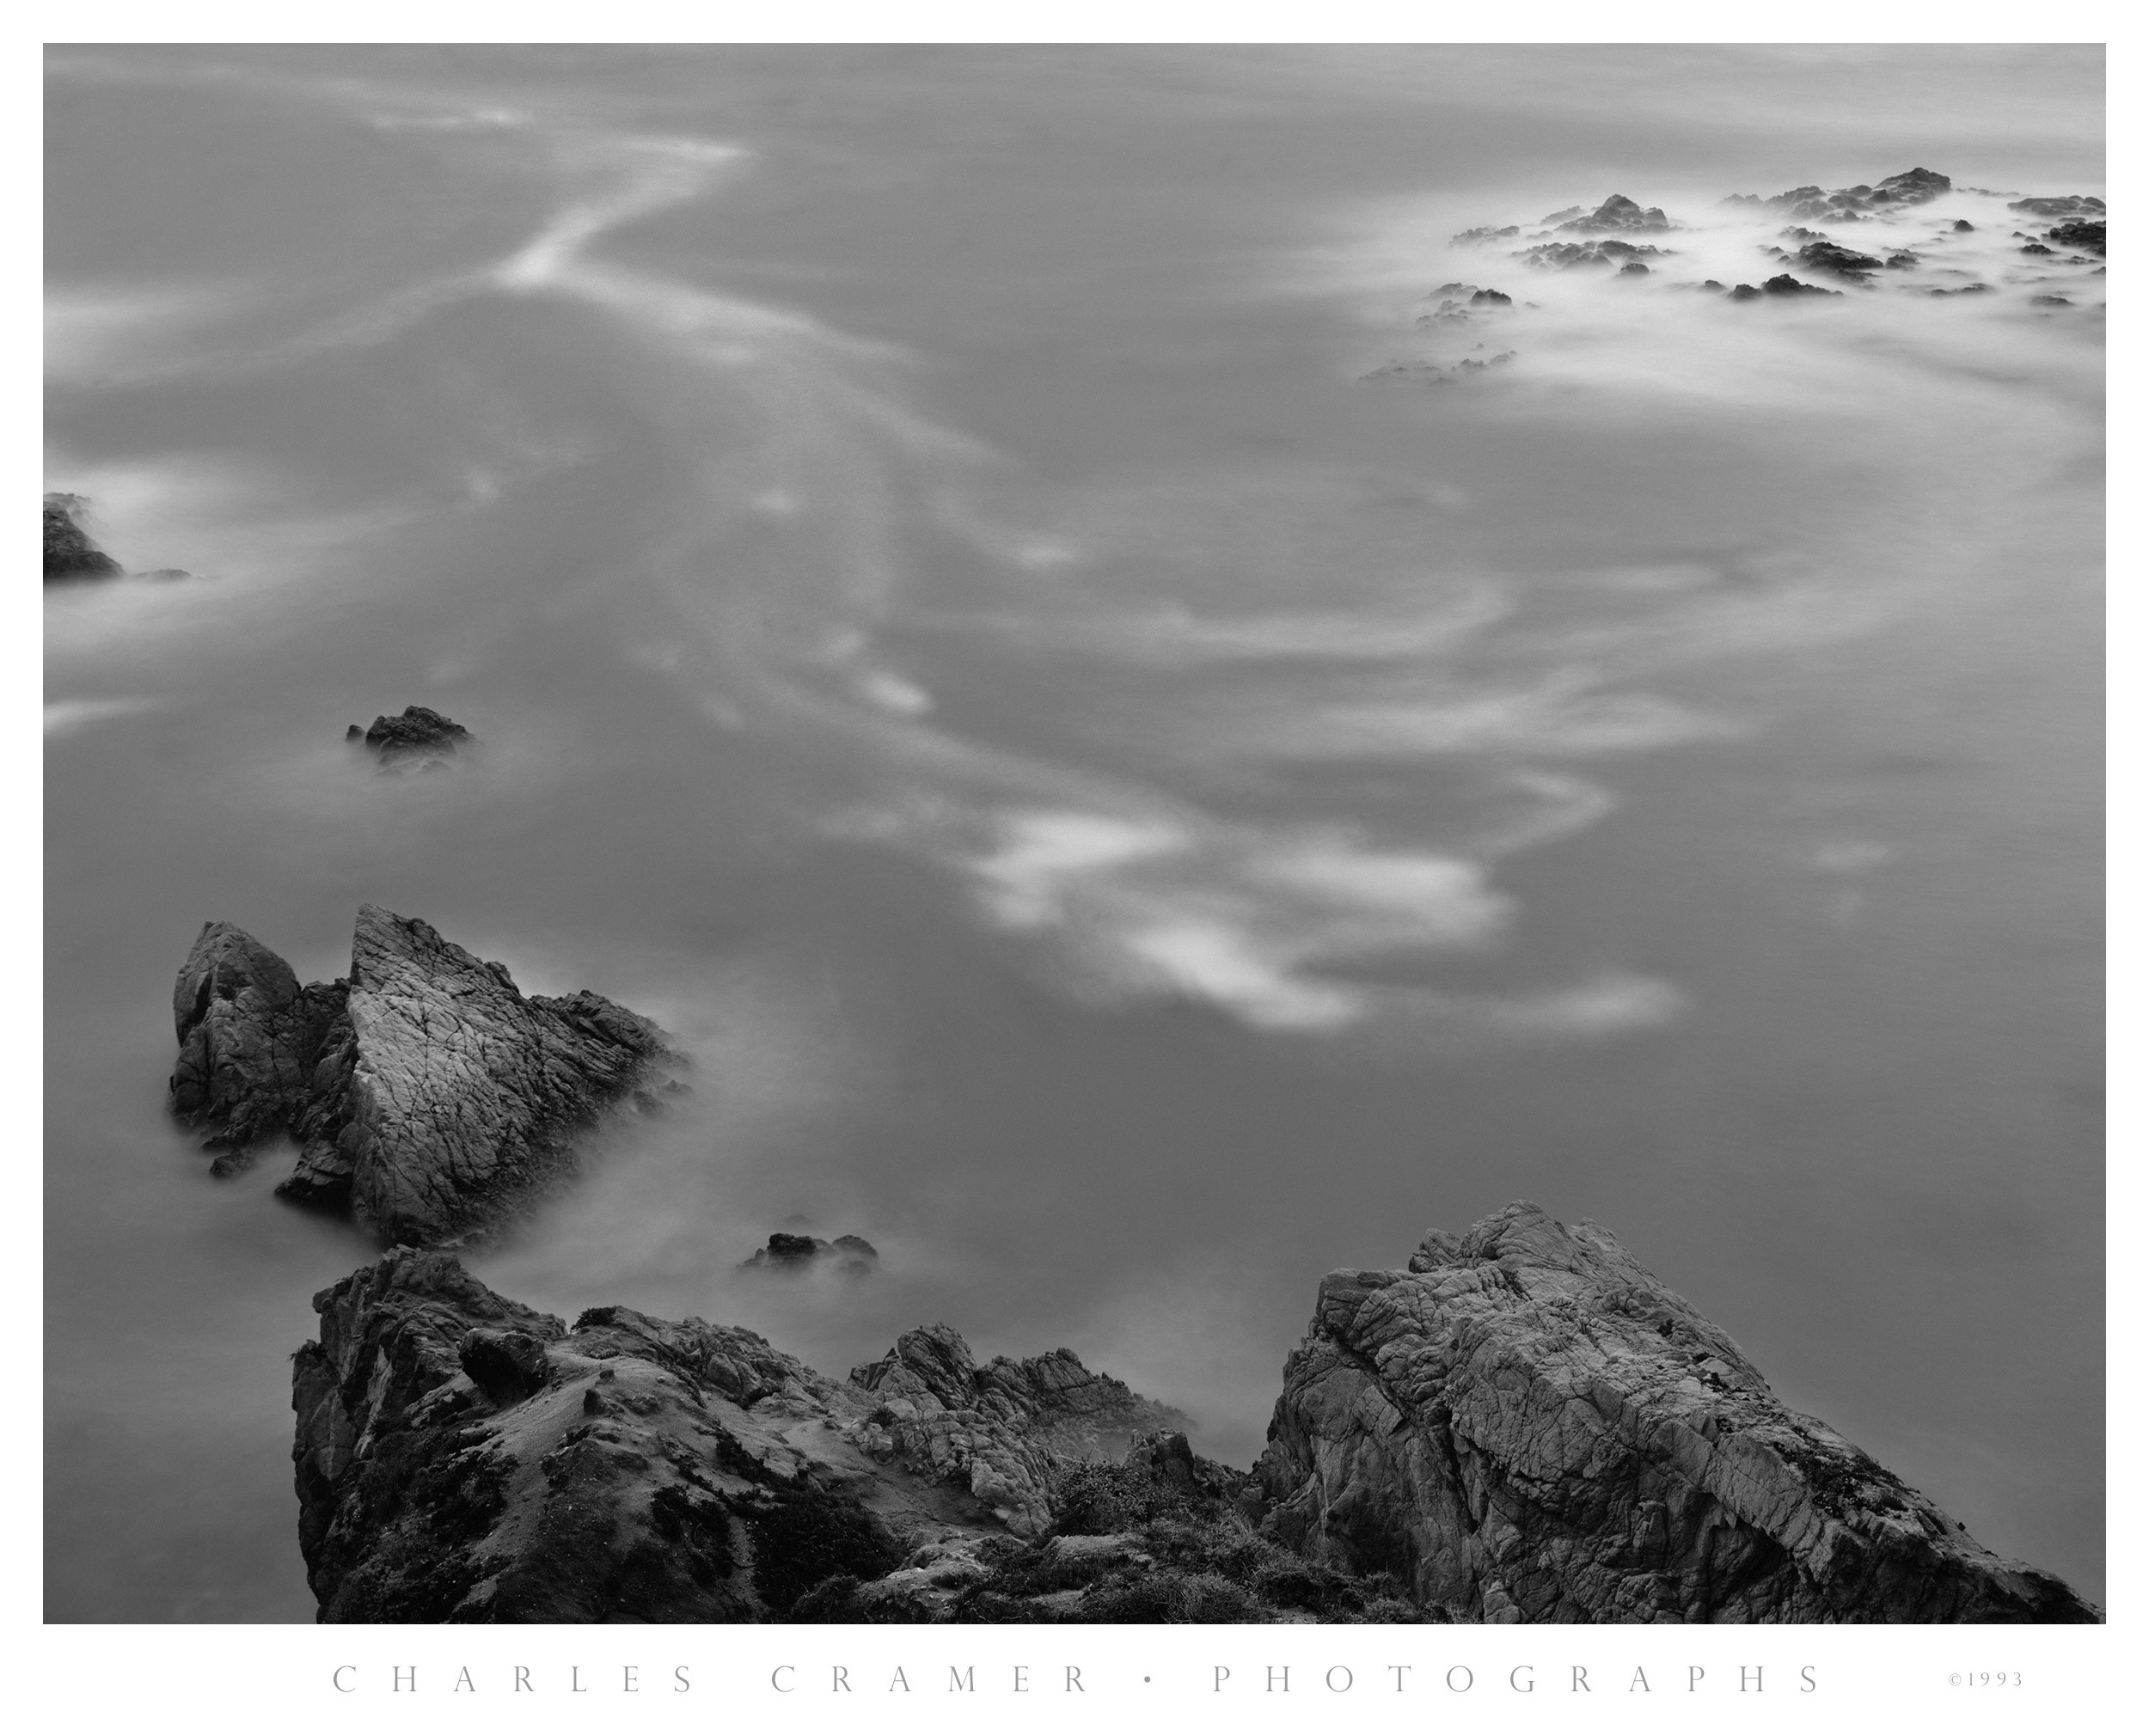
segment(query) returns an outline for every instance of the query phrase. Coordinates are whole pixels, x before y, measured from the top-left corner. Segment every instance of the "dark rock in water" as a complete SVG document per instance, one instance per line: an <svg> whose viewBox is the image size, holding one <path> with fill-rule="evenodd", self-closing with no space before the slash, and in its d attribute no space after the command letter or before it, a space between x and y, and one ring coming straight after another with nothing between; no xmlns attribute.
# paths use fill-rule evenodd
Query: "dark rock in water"
<svg viewBox="0 0 2149 1736"><path fill-rule="evenodd" d="M1593 211L1558 224L1562 231L1588 234L1669 230L1673 224L1661 208L1644 208L1632 199L1615 193Z"/></svg>
<svg viewBox="0 0 2149 1736"><path fill-rule="evenodd" d="M1649 245L1608 239L1593 242L1549 242L1538 244L1518 253L1514 256L1537 268L1564 270L1616 265L1645 257L1671 257L1669 251Z"/></svg>
<svg viewBox="0 0 2149 1736"><path fill-rule="evenodd" d="M1520 234L1519 225L1509 225L1502 228L1479 227L1464 231L1451 238L1451 245L1473 245L1514 237Z"/></svg>
<svg viewBox="0 0 2149 1736"><path fill-rule="evenodd" d="M1913 251L1904 250L1890 254L1884 263L1889 269L1905 269L1916 267L1920 262L1919 256Z"/></svg>
<svg viewBox="0 0 2149 1736"><path fill-rule="evenodd" d="M1759 289L1748 284L1740 284L1730 291L1728 299L1742 302L1769 296L1790 296L1819 295L1830 296L1842 293L1819 286L1803 284L1787 273L1767 279Z"/></svg>
<svg viewBox="0 0 2149 1736"><path fill-rule="evenodd" d="M1650 267L1638 260L1629 262L1621 267L1617 276L1624 278L1650 275Z"/></svg>
<svg viewBox="0 0 2149 1736"><path fill-rule="evenodd" d="M1430 1232L1405 1271L1331 1273L1307 1337L1288 1361L1265 1453L1252 1476L1196 1455L1181 1417L1062 1351L982 1366L945 1324L917 1329L839 1384L744 1330L601 1306L565 1325L494 1294L446 1254L399 1249L314 1298L321 1334L292 1360L301 1543L323 1622L1054 1621L2095 1622L2102 1617L2054 1577L1999 1559L1823 1423L1786 1409L1733 1342L1592 1225L1566 1228L1519 1201L1458 1236Z"/></svg>
<svg viewBox="0 0 2149 1736"><path fill-rule="evenodd" d="M312 1079L328 1030L344 1012L345 982L301 987L286 962L230 923L213 921L204 925L174 984L173 1008L180 1054L168 1086L171 1113L203 1134L203 1148L221 1153L216 1167L221 1174L242 1164L251 1146L297 1128L310 1100Z"/></svg>
<svg viewBox="0 0 2149 1736"><path fill-rule="evenodd" d="M1476 290L1470 296L1470 304L1473 306L1511 306L1513 298L1509 295L1493 289Z"/></svg>
<svg viewBox="0 0 2149 1736"><path fill-rule="evenodd" d="M1748 206L1778 211L1795 222L1821 222L1839 224L1864 221L1871 212L1927 203L1952 189L1949 177L1919 168L1887 177L1881 183L1826 191L1816 185L1799 186L1765 199L1754 195L1734 195L1720 203L1725 205Z"/></svg>
<svg viewBox="0 0 2149 1736"><path fill-rule="evenodd" d="M830 1380L744 1330L653 1319L622 1306L588 1310L572 1327L495 1295L444 1253L399 1249L314 1298L321 1333L293 1358L294 1461L308 1575L324 1622L704 1622L778 1619L826 1581L866 1586L895 1619L930 1618L985 1573L979 1555L1014 1556L1050 1525L1056 1484L1100 1446L1117 1458L1131 1436L1185 1428L1185 1419L1086 1369L1070 1353L977 1368L958 1336L941 1328L907 1336L863 1384Z"/></svg>
<svg viewBox="0 0 2149 1736"><path fill-rule="evenodd" d="M864 1276L878 1268L878 1252L869 1242L854 1235L841 1236L831 1242L807 1235L776 1232L771 1234L766 1245L741 1263L741 1268L799 1272L813 1270L835 1270L849 1276Z"/></svg>
<svg viewBox="0 0 2149 1736"><path fill-rule="evenodd" d="M1975 233L1975 226L1966 219L1956 219L1952 226L1952 233Z"/></svg>
<svg viewBox="0 0 2149 1736"><path fill-rule="evenodd" d="M2067 298L2060 296L2047 294L2030 297L2030 305L2045 307L2069 307L2074 304Z"/></svg>
<svg viewBox="0 0 2149 1736"><path fill-rule="evenodd" d="M2106 211L2105 201L2091 196L2066 196L2030 198L2009 203L2007 210L2044 217L2066 217L2092 215L2102 218Z"/></svg>
<svg viewBox="0 0 2149 1736"><path fill-rule="evenodd" d="M136 579L150 582L174 582L191 579L195 576L185 570L168 568L149 571L132 575Z"/></svg>
<svg viewBox="0 0 2149 1736"><path fill-rule="evenodd" d="M1820 1421L1786 1409L1735 1343L1593 1224L1562 1226L1535 1206L1517 1201L1460 1235L1430 1231L1405 1271L1336 1271L1323 1281L1308 1334L1292 1355L1259 1466L1277 1535L1319 1562L1397 1574L1421 1605L1463 1622L2093 1622L2101 1617L2054 1576L1993 1556L1932 1503Z"/></svg>
<svg viewBox="0 0 2149 1736"><path fill-rule="evenodd" d="M655 1024L588 990L560 999L521 996L507 971L444 940L429 925L366 904L358 914L350 977L301 989L288 965L245 932L222 922L205 926L179 976L174 1003L181 1053L170 1085L173 1113L205 1131L225 1167L265 1138L288 1132L302 1146L294 1174L277 1189L285 1198L352 1213L388 1243L432 1244L488 1228L571 1173L576 1140L608 1106L626 1101L652 1108L683 1061Z"/></svg>
<svg viewBox="0 0 2149 1736"><path fill-rule="evenodd" d="M44 578L46 581L119 577L124 572L119 563L97 547L81 522L89 504L83 497L66 493L49 493L44 496Z"/></svg>
<svg viewBox="0 0 2149 1736"><path fill-rule="evenodd" d="M1802 246L1796 256L1797 262L1808 270L1827 273L1858 282L1864 282L1869 273L1883 268L1881 258L1846 249L1824 240Z"/></svg>
<svg viewBox="0 0 2149 1736"><path fill-rule="evenodd" d="M455 752L459 746L472 742L469 730L442 714L426 706L410 706L399 716L378 715L370 727L362 731L355 724L346 730L346 741L360 739L385 762L433 758Z"/></svg>
<svg viewBox="0 0 2149 1736"><path fill-rule="evenodd" d="M2091 222L2077 221L2056 225L2048 231L2048 240L2057 246L2078 249L2103 257L2106 253L2106 223L2102 221Z"/></svg>
<svg viewBox="0 0 2149 1736"><path fill-rule="evenodd" d="M2049 255L2053 253L2053 248L2040 243L2031 242L2017 249L2020 253L2028 255Z"/></svg>
<svg viewBox="0 0 2149 1736"><path fill-rule="evenodd" d="M1944 296L1989 293L1989 286L1981 283L1974 283L1952 289L1937 288L1927 290L1928 295L1935 296Z"/></svg>

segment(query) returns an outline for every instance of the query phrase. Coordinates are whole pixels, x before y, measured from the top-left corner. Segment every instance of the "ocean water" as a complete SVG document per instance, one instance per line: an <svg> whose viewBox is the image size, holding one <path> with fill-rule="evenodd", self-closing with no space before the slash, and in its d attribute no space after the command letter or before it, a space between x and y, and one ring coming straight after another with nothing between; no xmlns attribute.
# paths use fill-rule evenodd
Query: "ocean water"
<svg viewBox="0 0 2149 1736"><path fill-rule="evenodd" d="M273 1199L284 1153L222 1182L163 1115L172 977L204 920L237 921L315 979L343 971L360 901L425 918L537 993L591 987L660 1020L695 1054L695 1091L667 1122L604 1139L578 1189L472 1266L503 1292L567 1316L602 1302L741 1323L838 1374L921 1321L946 1320L983 1355L1066 1347L1196 1417L1200 1450L1248 1464L1324 1270L1402 1264L1427 1226L1458 1228L1515 1197L1601 1222L1742 1342L1788 1402L1825 1417L2002 1550L2103 1594L2101 666L2103 278L2021 248L2011 197L2103 193L2102 59L2093 49L243 50L52 50L48 56L48 486L90 497L101 541L130 568L191 573L46 592L46 1614L53 1621L303 1621L285 1357L313 1329L309 1297L371 1256L359 1235ZM1839 296L1730 303L1698 282L1761 282L1780 227L1721 198L1872 182L1918 164L1955 178L1947 199L1835 236L1918 258ZM1647 277L1540 271L1513 258L1549 214L1619 193L1671 215ZM445 773L383 776L342 743L345 725L421 702L468 724L480 748ZM881 1249L867 1281L769 1281L738 1263L792 1218Z"/></svg>

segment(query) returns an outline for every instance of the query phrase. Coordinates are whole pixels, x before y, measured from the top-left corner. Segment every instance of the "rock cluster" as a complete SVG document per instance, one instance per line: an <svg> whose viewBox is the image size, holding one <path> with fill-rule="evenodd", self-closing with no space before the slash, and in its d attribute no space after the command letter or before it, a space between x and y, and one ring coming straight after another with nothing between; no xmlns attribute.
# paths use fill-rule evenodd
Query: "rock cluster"
<svg viewBox="0 0 2149 1736"><path fill-rule="evenodd" d="M2030 198L2008 203L2008 211L2027 215L2048 217L2094 217L2101 223L2107 211L2105 201L2092 196L2068 195L2065 196Z"/></svg>
<svg viewBox="0 0 2149 1736"><path fill-rule="evenodd" d="M1674 226L1663 211L1657 207L1643 208L1634 199L1614 193L1593 211L1578 214L1556 224L1563 231L1589 234L1611 234L1668 230Z"/></svg>
<svg viewBox="0 0 2149 1736"><path fill-rule="evenodd" d="M1469 1622L2081 1622L2100 1617L2056 1578L1993 1556L1928 1501L1821 1421L1787 1409L1732 1341L1636 1262L1612 1235L1590 1223L1564 1227L1535 1206L1517 1202L1458 1235L1430 1232L1405 1271L1333 1272L1323 1281L1308 1335L1289 1359L1259 1471L1278 1535L1319 1561L1396 1574L1419 1605Z"/></svg>
<svg viewBox="0 0 2149 1736"><path fill-rule="evenodd" d="M315 1298L321 1330L294 1359L295 1458L308 1574L325 1621L1815 1622L2095 1622L2102 1617L2052 1576L2002 1560L1826 1425L1786 1409L1732 1342L1591 1224L1566 1227L1520 1201L1458 1235L1429 1232L1407 1270L1329 1274L1307 1337L1289 1360L1265 1452L1251 1476L1195 1455L1179 1417L1064 1351L980 1364L945 1324L905 1332L886 1355L832 1381L744 1330L601 1307L566 1325L495 1295L445 1253L400 1249Z"/></svg>
<svg viewBox="0 0 2149 1736"><path fill-rule="evenodd" d="M572 1327L497 1296L446 1253L400 1248L315 1298L321 1334L294 1358L295 1459L303 1552L324 1622L727 1621L777 1617L832 1576L864 1585L908 1574L882 1591L910 1611L920 1588L958 1586L983 1574L977 1551L1014 1551L1049 1524L1050 1485L1084 1440L1123 1445L1172 1415L1067 1354L977 1367L959 1337L940 1327L906 1335L887 1356L842 1383L827 1378L743 1329L655 1320L625 1307L591 1309Z"/></svg>
<svg viewBox="0 0 2149 1736"><path fill-rule="evenodd" d="M865 1276L878 1268L878 1251L869 1242L853 1234L838 1237L832 1243L819 1238L779 1231L771 1234L766 1245L741 1263L741 1269L798 1273L832 1269L848 1276Z"/></svg>
<svg viewBox="0 0 2149 1736"><path fill-rule="evenodd" d="M468 730L432 708L413 705L399 715L378 715L370 726L363 730L354 723L346 730L346 741L361 742L385 764L436 763L472 741Z"/></svg>
<svg viewBox="0 0 2149 1736"><path fill-rule="evenodd" d="M437 1244L490 1228L572 1172L577 1140L610 1104L655 1109L683 1061L654 1024L588 990L561 998L522 996L505 966L480 960L422 922L367 904L358 914L350 976L301 987L288 963L230 923L205 924L176 981L173 1007L181 1053L170 1085L170 1107L230 1169L265 1140L287 1134L301 1147L294 1172L277 1190L287 1198L352 1213L387 1243Z"/></svg>
<svg viewBox="0 0 2149 1736"><path fill-rule="evenodd" d="M1932 201L1951 190L1953 182L1946 175L1916 168L1886 178L1878 183L1825 192L1815 184L1795 188L1766 199L1755 195L1733 195L1721 202L1725 206L1753 206L1779 212L1795 222L1814 221L1847 223L1865 220L1869 216Z"/></svg>
<svg viewBox="0 0 2149 1736"><path fill-rule="evenodd" d="M44 581L118 577L124 572L119 563L98 547L81 523L89 504L83 497L67 493L47 493L43 498L44 553Z"/></svg>
<svg viewBox="0 0 2149 1736"><path fill-rule="evenodd" d="M1668 249L1611 238L1590 242L1544 242L1520 251L1515 257L1538 269L1564 270L1617 266L1624 267L1640 265L1644 258L1668 257Z"/></svg>

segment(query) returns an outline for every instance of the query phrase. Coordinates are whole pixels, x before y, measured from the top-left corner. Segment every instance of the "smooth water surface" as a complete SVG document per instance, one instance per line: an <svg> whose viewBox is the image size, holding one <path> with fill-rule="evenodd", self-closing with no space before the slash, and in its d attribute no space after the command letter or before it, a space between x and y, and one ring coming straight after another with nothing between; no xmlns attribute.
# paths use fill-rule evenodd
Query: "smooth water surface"
<svg viewBox="0 0 2149 1736"><path fill-rule="evenodd" d="M1778 1386L1939 1501L1983 1541L2102 1593L2101 283L2045 309L1997 198L1960 193L1976 234L1931 247L1916 281L1794 305L1735 305L1677 283L1762 260L1717 199L1931 168L1998 193L2102 193L2101 62L2093 50L53 50L49 68L49 487L86 494L122 562L195 574L47 591L47 1615L54 1620L309 1620L290 1478L287 1353L312 1332L311 1293L370 1257L360 1235L276 1201L284 1153L221 1183L163 1115L172 977L205 919L239 922L315 979L342 972L361 900L425 918L537 993L592 987L661 1020L696 1054L695 1092L668 1123L607 1140L578 1190L473 1267L503 1292L566 1316L602 1302L742 1323L838 1374L918 1322L946 1319L984 1354L1065 1346L1197 1418L1202 1451L1248 1464L1324 1270L1402 1264L1426 1226L1459 1228L1514 1197L1602 1223L1736 1338ZM1623 192L1694 226L1645 284L1543 273L1447 240ZM345 726L418 701L467 723L481 746L445 773L383 776L341 742ZM792 1216L875 1242L885 1269L862 1284L769 1281L737 1264ZM1496 319L1421 327L1450 278L1513 294ZM1925 296L1950 272L1996 284L1984 298Z"/></svg>

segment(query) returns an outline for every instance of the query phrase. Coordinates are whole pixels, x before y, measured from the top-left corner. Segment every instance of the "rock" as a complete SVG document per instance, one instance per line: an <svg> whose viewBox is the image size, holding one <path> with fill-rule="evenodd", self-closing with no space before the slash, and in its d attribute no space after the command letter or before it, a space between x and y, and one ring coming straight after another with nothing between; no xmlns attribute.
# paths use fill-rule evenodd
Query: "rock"
<svg viewBox="0 0 2149 1736"><path fill-rule="evenodd" d="M2071 300L2063 296L2048 294L2030 296L2029 305L2042 307L2069 307L2073 305Z"/></svg>
<svg viewBox="0 0 2149 1736"><path fill-rule="evenodd" d="M1050 1485L1067 1469L1061 1428L1068 1415L1137 1421L1170 1415L1066 1354L977 1369L959 1337L942 1327L908 1335L879 1364L877 1386L830 1380L744 1330L655 1319L623 1306L587 1310L572 1327L496 1295L444 1252L400 1248L314 1298L321 1330L293 1359L294 1464L307 1574L324 1622L693 1622L763 1620L792 1612L812 1588L834 1580L892 1619L934 1619L1049 1520ZM876 1416L903 1405L906 1444L885 1454L868 1450ZM1013 1511L995 1505L1016 1480L1036 1497Z"/></svg>
<svg viewBox="0 0 2149 1736"><path fill-rule="evenodd" d="M1493 288L1476 290L1470 296L1470 304L1473 306L1511 306L1513 297Z"/></svg>
<svg viewBox="0 0 2149 1736"><path fill-rule="evenodd" d="M1397 1574L1418 1604L1460 1622L2090 1622L2101 1617L2054 1576L1992 1556L1931 1502L1820 1421L1785 1408L1735 1343L1593 1224L1563 1226L1535 1206L1517 1201L1460 1236L1430 1231L1405 1271L1336 1271L1323 1281L1308 1334L1289 1359L1259 1472L1275 1535L1320 1562Z"/></svg>
<svg viewBox="0 0 2149 1736"><path fill-rule="evenodd" d="M328 1031L342 1011L344 983L301 987L288 964L243 931L224 921L205 923L176 980L172 1004L180 1054L169 1085L170 1111L183 1123L201 1132L204 1148L219 1153L219 1173L237 1167L258 1143L297 1128Z"/></svg>
<svg viewBox="0 0 2149 1736"><path fill-rule="evenodd" d="M2048 232L2048 240L2057 246L2078 249L2103 257L2106 253L2106 223L2101 221L2076 221L2055 225Z"/></svg>
<svg viewBox="0 0 2149 1736"><path fill-rule="evenodd" d="M1608 1232L1517 1202L1459 1236L1429 1231L1406 1271L1331 1273L1307 1337L1288 1361L1266 1451L1252 1476L1195 1454L1178 1416L1062 1351L981 1366L946 1325L919 1328L839 1384L744 1330L602 1306L565 1325L494 1294L445 1253L401 1248L314 1298L321 1330L292 1365L302 1544L323 1621L1402 1621L2089 1622L2101 1617L2054 1577L2001 1560L1823 1423L1785 1409L1732 1341L1636 1263Z"/></svg>
<svg viewBox="0 0 2149 1736"><path fill-rule="evenodd" d="M1830 296L1842 293L1816 285L1805 284L1786 273L1768 279L1758 289L1748 284L1740 284L1730 292L1728 299L1742 302L1766 296Z"/></svg>
<svg viewBox="0 0 2149 1736"><path fill-rule="evenodd" d="M833 1270L851 1277L865 1276L878 1268L878 1252L869 1242L854 1235L844 1235L831 1242L811 1236L779 1232L770 1234L767 1245L740 1263L740 1269L800 1273L817 1270Z"/></svg>
<svg viewBox="0 0 2149 1736"><path fill-rule="evenodd" d="M1609 239L1591 242L1544 242L1517 253L1513 256L1536 268L1564 270L1618 265L1646 257L1669 257L1668 250L1648 245Z"/></svg>
<svg viewBox="0 0 2149 1736"><path fill-rule="evenodd" d="M1172 1409L1142 1398L1111 1377L1091 1373L1068 1349L1019 1361L1001 1356L979 1369L961 1336L942 1324L904 1333L886 1357L851 1370L849 1384L879 1401L868 1421L884 1433L892 1452L914 1463L935 1464L958 1476L1015 1536L1038 1536L1051 1520L1050 1490L1056 1463L1115 1458L1132 1436L1162 1427L1184 1427L1187 1419Z"/></svg>
<svg viewBox="0 0 2149 1736"><path fill-rule="evenodd" d="M1561 231L1581 233L1610 233L1668 230L1673 225L1661 208L1651 207L1645 210L1630 199L1614 193L1594 211L1557 224Z"/></svg>
<svg viewBox="0 0 2149 1736"><path fill-rule="evenodd" d="M400 716L378 715L370 727L362 730L354 724L346 731L346 741L360 740L386 764L436 760L473 741L469 730L439 712L425 706L408 706Z"/></svg>
<svg viewBox="0 0 2149 1736"><path fill-rule="evenodd" d="M2030 198L2009 203L2007 209L2012 211L2048 217L2067 217L2092 215L2101 219L2106 211L2105 202L2095 197L2072 195L2068 196Z"/></svg>
<svg viewBox="0 0 2149 1736"><path fill-rule="evenodd" d="M1520 235L1519 226L1509 225L1502 228L1485 227L1473 228L1451 237L1451 245L1479 245L1498 240L1508 239Z"/></svg>
<svg viewBox="0 0 2149 1736"><path fill-rule="evenodd" d="M1870 272L1883 268L1882 259L1846 249L1824 240L1807 243L1799 249L1795 259L1807 270L1827 273L1863 284Z"/></svg>
<svg viewBox="0 0 2149 1736"><path fill-rule="evenodd" d="M1956 219L1952 226L1952 232L1959 234L1975 233L1975 225L1964 219Z"/></svg>
<svg viewBox="0 0 2149 1736"><path fill-rule="evenodd" d="M44 578L47 583L61 580L118 577L124 572L119 562L98 548L81 522L89 504L83 496L55 492L44 495Z"/></svg>
<svg viewBox="0 0 2149 1736"><path fill-rule="evenodd" d="M489 1229L572 1174L576 1141L609 1106L626 1101L651 1109L683 1062L656 1025L589 990L560 999L522 996L506 970L447 942L427 924L366 904L358 914L350 977L300 989L289 965L250 936L224 922L206 925L181 972L174 995L181 1056L170 1085L172 1111L232 1162L276 1134L289 1133L302 1146L295 1171L277 1190L286 1198L352 1213L388 1243L432 1244Z"/></svg>

